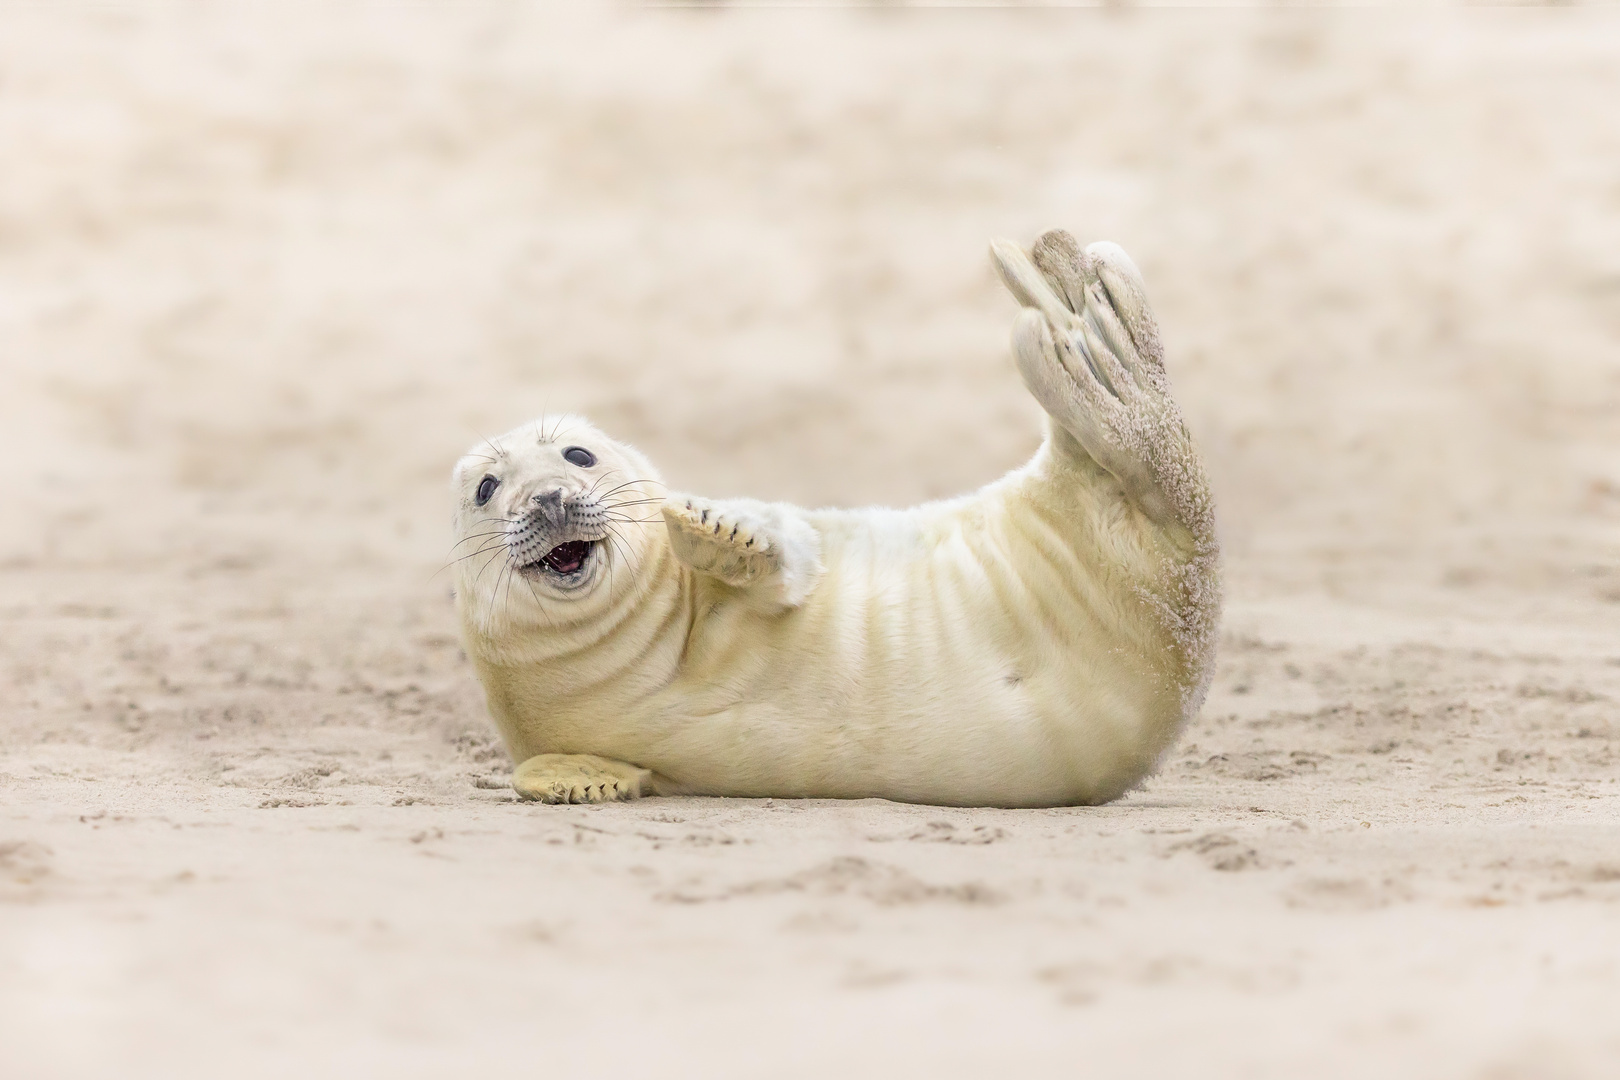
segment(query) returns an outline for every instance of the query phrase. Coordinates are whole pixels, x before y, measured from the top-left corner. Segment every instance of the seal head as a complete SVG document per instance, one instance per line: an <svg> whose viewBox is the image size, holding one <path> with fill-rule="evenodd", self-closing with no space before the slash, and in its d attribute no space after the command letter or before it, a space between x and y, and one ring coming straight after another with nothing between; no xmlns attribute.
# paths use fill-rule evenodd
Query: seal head
<svg viewBox="0 0 1620 1080"><path fill-rule="evenodd" d="M560 618L588 617L613 601L615 593L633 583L646 554L645 509L661 502L662 485L649 463L635 450L611 439L581 418L566 416L527 425L470 449L453 470L456 590L468 622L490 634L536 624L555 626Z"/></svg>

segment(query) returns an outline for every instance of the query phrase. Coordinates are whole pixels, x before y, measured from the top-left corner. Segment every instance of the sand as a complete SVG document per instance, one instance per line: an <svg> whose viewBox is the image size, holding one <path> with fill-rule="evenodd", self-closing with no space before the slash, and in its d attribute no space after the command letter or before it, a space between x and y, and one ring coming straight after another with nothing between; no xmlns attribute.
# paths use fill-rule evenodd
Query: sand
<svg viewBox="0 0 1620 1080"><path fill-rule="evenodd" d="M3 4L0 8L0 1019L0 1075L11 1078L529 1074L1539 1078L1620 1076L1620 107L1620 13L1600 11L1256 12L543 12L518 5ZM647 451L679 488L839 505L902 504L971 489L1023 460L1040 426L1006 349L1013 308L988 269L986 240L1056 226L1124 243L1144 269L1161 316L1177 393L1211 464L1229 561L1219 669L1208 704L1155 778L1113 806L1025 812L860 803L669 799L593 808L522 805L456 639L446 577L449 466L468 445L549 409L576 409Z"/></svg>

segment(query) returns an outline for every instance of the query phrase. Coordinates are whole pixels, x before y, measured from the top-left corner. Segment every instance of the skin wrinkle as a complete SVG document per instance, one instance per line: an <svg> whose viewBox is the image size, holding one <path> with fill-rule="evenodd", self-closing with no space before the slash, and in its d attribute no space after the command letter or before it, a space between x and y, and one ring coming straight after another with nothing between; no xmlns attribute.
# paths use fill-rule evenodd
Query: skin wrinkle
<svg viewBox="0 0 1620 1080"><path fill-rule="evenodd" d="M1033 608L1033 620L1038 626L1032 637L1069 646L1072 635L1058 608L1048 601L1048 589L1033 588L1014 571L1002 556L1001 546L987 540L980 545L991 557L981 557L980 564L997 601L997 609L1006 621L1017 621ZM1065 738L1066 718L1036 711L1034 715L1043 735L1049 753L1064 760L1074 771L1079 771L1075 754ZM1059 589L1074 582L1075 576L1061 573L1061 553L1055 544L1046 547L1036 544L1035 548L1044 560L1053 584ZM1033 530L1025 526L1020 532L1026 537L1043 530ZM1037 515L1037 522L1043 526L1048 524Z"/></svg>
<svg viewBox="0 0 1620 1080"><path fill-rule="evenodd" d="M1011 618L1028 622L1038 628L1033 633L1047 640L1066 642L1071 635L1069 629L1072 619L1065 619L1062 612L1051 604L1052 589L1033 588L1026 582L1014 579L997 589L997 597L1004 602L998 606ZM1062 573L1063 559L1055 533L1048 527L1037 530L1026 527L1019 530L1021 536L1041 558L1060 588L1065 585L1073 586L1076 582L1075 576ZM1083 591L1077 592L1071 588L1065 591L1082 598L1081 610L1090 606L1093 598L1084 596ZM1047 526L1046 522L1037 519L1038 525Z"/></svg>
<svg viewBox="0 0 1620 1080"><path fill-rule="evenodd" d="M551 540L611 523L616 505L661 509L592 548L575 587L539 566L505 573L526 587L493 589L456 562L464 638L487 688L491 712L519 766L513 786L532 798L624 798L663 792L888 798L962 805L1037 806L1108 801L1140 782L1194 714L1208 685L1219 606L1218 550L1203 468L1169 393L1151 315L1130 262L1109 244L1081 251L1066 234L1049 234L1035 245L1042 269L1012 244L994 245L999 271L1025 307L1013 337L1021 374L1048 414L1047 440L1028 464L975 494L906 510L809 510L746 499L716 500L666 493L649 462L576 417L548 418L491 444L511 475L490 502L496 516L533 491L564 491L565 525L519 543L525 559ZM488 458L479 450L456 468L459 540L485 527L468 501ZM569 444L596 455L589 470L560 457Z"/></svg>
<svg viewBox="0 0 1620 1080"><path fill-rule="evenodd" d="M1066 524L1072 529L1074 521L1088 522L1107 512L1100 507L1086 507L1084 511L1072 511L1067 518L1059 513L1045 500L1032 500L1019 529L1042 555L1058 581L1081 590L1077 595L1083 606L1096 620L1110 622L1112 630L1127 621L1121 618L1106 589L1096 588L1093 574L1084 573L1063 540ZM1115 527L1105 525L1087 530L1087 536L1099 551L1107 543L1113 558L1094 560L1094 569L1107 585L1118 585L1118 570L1133 553L1120 550L1112 542L1116 535ZM1043 612L1047 610L1041 602L1045 589L1029 589L1031 596ZM1046 622L1060 629L1063 620L1047 614Z"/></svg>

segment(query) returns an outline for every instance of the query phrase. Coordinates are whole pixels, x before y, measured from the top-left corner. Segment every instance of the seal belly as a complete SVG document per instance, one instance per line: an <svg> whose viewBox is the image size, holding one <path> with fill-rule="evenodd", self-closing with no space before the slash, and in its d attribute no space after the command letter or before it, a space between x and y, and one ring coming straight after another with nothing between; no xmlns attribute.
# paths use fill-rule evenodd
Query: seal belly
<svg viewBox="0 0 1620 1080"><path fill-rule="evenodd" d="M1122 650L1087 647L1108 637L1106 605L1095 605L1069 543L1057 545L1044 567L1031 560L1032 540L982 498L928 512L819 516L831 572L805 605L779 616L761 616L714 587L702 600L680 675L655 704L661 736L642 763L698 792L713 794L884 798L945 804L1053 805L1114 798L1147 770L1160 748L1141 745L1163 697L1153 690L1160 681Z"/></svg>

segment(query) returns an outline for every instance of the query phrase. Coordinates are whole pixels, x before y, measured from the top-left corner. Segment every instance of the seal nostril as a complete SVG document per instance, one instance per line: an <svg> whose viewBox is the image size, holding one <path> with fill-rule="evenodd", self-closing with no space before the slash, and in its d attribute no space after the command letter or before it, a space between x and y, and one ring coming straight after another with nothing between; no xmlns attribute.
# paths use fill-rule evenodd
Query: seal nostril
<svg viewBox="0 0 1620 1080"><path fill-rule="evenodd" d="M566 523L569 513L569 507L563 502L563 491L560 488L534 495L531 501L536 505L535 513L539 519L554 528L562 527Z"/></svg>

